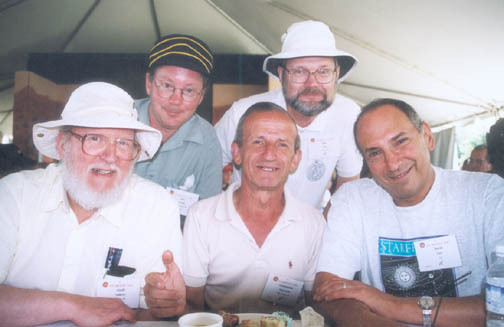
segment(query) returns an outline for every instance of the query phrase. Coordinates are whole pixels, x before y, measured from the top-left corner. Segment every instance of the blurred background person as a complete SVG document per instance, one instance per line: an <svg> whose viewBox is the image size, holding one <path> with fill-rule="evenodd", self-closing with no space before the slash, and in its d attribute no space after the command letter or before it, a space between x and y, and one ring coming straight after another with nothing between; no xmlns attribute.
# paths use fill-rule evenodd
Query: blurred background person
<svg viewBox="0 0 504 327"><path fill-rule="evenodd" d="M491 172L495 173L504 178L504 118L500 118L495 124L490 127L490 131L486 136L487 142L488 160L492 166Z"/></svg>
<svg viewBox="0 0 504 327"><path fill-rule="evenodd" d="M464 166L463 166L462 170L465 170L475 172L490 172L492 169L492 165L489 163L487 153L487 145L482 144L475 147L472 151L470 157L467 162L468 163L464 162Z"/></svg>

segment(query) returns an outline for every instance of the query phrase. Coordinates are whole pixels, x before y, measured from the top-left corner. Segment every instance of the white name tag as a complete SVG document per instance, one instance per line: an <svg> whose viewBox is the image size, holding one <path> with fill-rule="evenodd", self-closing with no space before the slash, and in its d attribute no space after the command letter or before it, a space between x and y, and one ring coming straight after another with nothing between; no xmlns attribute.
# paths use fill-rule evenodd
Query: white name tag
<svg viewBox="0 0 504 327"><path fill-rule="evenodd" d="M199 198L199 194L194 193L168 187L166 189L169 191L172 196L176 199L178 203L179 209L181 215L187 216L189 208L195 203L197 202Z"/></svg>
<svg viewBox="0 0 504 327"><path fill-rule="evenodd" d="M420 272L442 269L452 268L461 266L461 260L457 242L454 235L439 237L416 241L414 243L417 258L419 265Z"/></svg>
<svg viewBox="0 0 504 327"><path fill-rule="evenodd" d="M262 294L261 299L265 301L286 305L291 306L295 305L303 288L304 283L300 281L290 278L274 275L270 273Z"/></svg>
<svg viewBox="0 0 504 327"><path fill-rule="evenodd" d="M310 157L313 158L319 158L321 159L326 157L331 156L332 153L334 153L335 142L335 138L311 138L310 141Z"/></svg>
<svg viewBox="0 0 504 327"><path fill-rule="evenodd" d="M140 295L140 280L135 275L123 277L116 277L107 275L102 279L98 280L97 293L97 297L114 298L118 298L122 300L125 304L132 308L138 308Z"/></svg>

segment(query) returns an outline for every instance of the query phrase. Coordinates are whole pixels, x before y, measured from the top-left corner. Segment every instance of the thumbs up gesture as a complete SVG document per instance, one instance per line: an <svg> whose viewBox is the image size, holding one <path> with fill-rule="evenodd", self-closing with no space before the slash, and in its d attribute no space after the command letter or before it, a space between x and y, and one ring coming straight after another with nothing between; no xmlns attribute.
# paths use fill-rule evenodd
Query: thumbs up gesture
<svg viewBox="0 0 504 327"><path fill-rule="evenodd" d="M168 250L163 253L162 258L165 268L165 272L160 273L154 272L149 273L145 278L146 284L144 288L145 299L150 312L153 316L158 318L165 317L169 317L182 314L184 310L186 302L186 290L184 281L181 273L178 267L174 261L173 254Z"/></svg>

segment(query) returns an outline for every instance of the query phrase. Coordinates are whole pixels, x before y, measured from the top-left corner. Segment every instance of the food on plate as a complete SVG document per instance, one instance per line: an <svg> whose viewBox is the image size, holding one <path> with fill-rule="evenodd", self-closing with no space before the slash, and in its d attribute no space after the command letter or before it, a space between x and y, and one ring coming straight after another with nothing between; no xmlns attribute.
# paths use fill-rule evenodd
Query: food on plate
<svg viewBox="0 0 504 327"><path fill-rule="evenodd" d="M316 312L312 307L309 306L299 312L301 317L301 326L304 327L324 327L324 317Z"/></svg>
<svg viewBox="0 0 504 327"><path fill-rule="evenodd" d="M238 326L239 327L261 327L262 325L262 324L260 325L258 321L246 319L247 320L241 320Z"/></svg>
<svg viewBox="0 0 504 327"><path fill-rule="evenodd" d="M218 312L223 318L223 327L292 327L292 320L289 315L283 312L275 312L271 315L267 314L233 314L223 311Z"/></svg>
<svg viewBox="0 0 504 327"><path fill-rule="evenodd" d="M262 317L260 321L260 327L287 327L286 322L284 319L277 317L272 316L268 316L266 317Z"/></svg>
<svg viewBox="0 0 504 327"><path fill-rule="evenodd" d="M270 316L261 318L261 327L292 327L292 320L290 316L286 313L284 312L275 312Z"/></svg>
<svg viewBox="0 0 504 327"><path fill-rule="evenodd" d="M224 311L220 311L217 313L223 317L223 327L234 327L238 326L239 322L239 316Z"/></svg>

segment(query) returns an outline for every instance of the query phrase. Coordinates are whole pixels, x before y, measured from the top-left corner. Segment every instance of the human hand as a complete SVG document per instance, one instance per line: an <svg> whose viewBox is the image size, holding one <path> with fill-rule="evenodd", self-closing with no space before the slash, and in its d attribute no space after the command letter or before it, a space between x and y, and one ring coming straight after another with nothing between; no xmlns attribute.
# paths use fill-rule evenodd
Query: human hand
<svg viewBox="0 0 504 327"><path fill-rule="evenodd" d="M120 299L114 298L91 297L75 295L70 295L70 301L71 305L70 314L70 320L75 324L81 326L107 326L119 320L123 320L131 322L135 322L135 311L123 303Z"/></svg>
<svg viewBox="0 0 504 327"><path fill-rule="evenodd" d="M338 299L354 299L360 301L368 306L372 311L386 316L388 314L387 309L396 307L395 304L397 298L359 281L345 279L329 273L318 273L314 288L314 292L313 299L318 302L323 301L330 301Z"/></svg>
<svg viewBox="0 0 504 327"><path fill-rule="evenodd" d="M145 279L146 283L144 289L145 299L148 307L153 316L158 318L163 317L169 317L182 314L184 310L186 302L186 290L184 281L181 273L174 261L172 252L168 250L162 254L162 259L166 269L164 273L153 272L148 274Z"/></svg>

